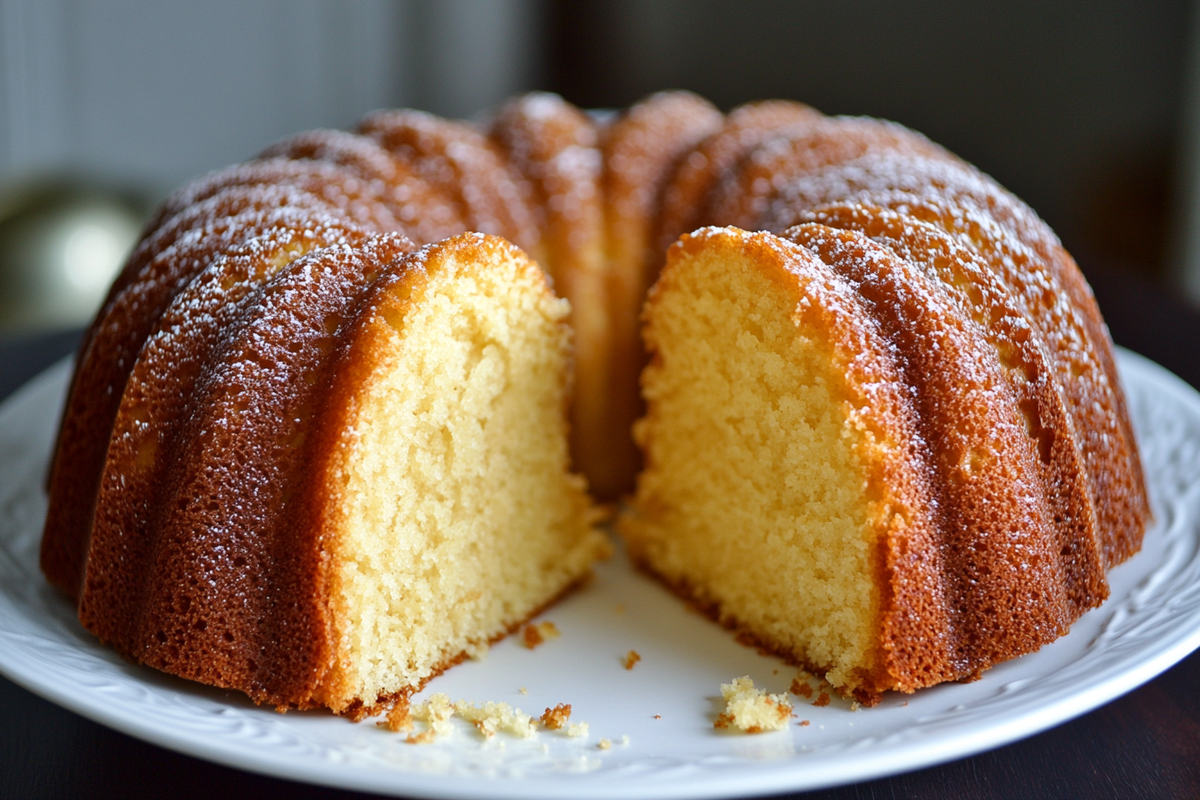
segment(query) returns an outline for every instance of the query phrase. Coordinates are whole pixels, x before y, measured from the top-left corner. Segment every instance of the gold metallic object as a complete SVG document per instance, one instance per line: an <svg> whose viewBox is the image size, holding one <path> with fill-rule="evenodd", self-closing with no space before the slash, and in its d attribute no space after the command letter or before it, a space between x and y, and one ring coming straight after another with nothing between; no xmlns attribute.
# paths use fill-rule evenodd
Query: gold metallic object
<svg viewBox="0 0 1200 800"><path fill-rule="evenodd" d="M86 324L95 313L108 288L137 239L146 205L135 197L74 182L56 181L31 184L0 194L0 332L10 334L78 327Z"/></svg>

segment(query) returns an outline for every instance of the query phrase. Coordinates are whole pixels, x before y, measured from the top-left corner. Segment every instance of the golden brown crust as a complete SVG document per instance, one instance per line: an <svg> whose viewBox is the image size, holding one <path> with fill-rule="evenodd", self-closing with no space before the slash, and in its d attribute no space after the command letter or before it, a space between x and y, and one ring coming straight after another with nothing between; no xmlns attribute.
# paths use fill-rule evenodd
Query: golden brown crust
<svg viewBox="0 0 1200 800"><path fill-rule="evenodd" d="M956 157L918 133L895 123L864 117L834 117L819 120L766 142L741 160L714 190L707 204L702 223L714 225L729 225L749 229L762 229L765 216L777 194L790 180L873 153L909 153L935 159L957 161ZM778 231L788 226L773 225L767 229Z"/></svg>
<svg viewBox="0 0 1200 800"><path fill-rule="evenodd" d="M422 178L406 163L394 157L369 137L333 130L314 130L295 135L272 145L260 154L259 159L280 158L326 162L349 171L372 186L381 203L389 210L397 225L386 230L404 234L419 245L434 242L461 232L465 226L463 219L456 213L453 201L443 190Z"/></svg>
<svg viewBox="0 0 1200 800"><path fill-rule="evenodd" d="M379 193L379 187L371 185L340 166L313 161L274 158L235 165L206 175L186 185L168 197L146 225L144 238L148 238L172 217L226 189L237 186L291 186L314 194L340 211L342 217L372 231L383 232L394 230L397 224ZM132 261L114 284L113 291L119 291Z"/></svg>
<svg viewBox="0 0 1200 800"><path fill-rule="evenodd" d="M113 303L130 283L140 279L154 260L166 252L177 252L175 258L184 259L192 251L217 252L231 241L240 241L246 221L242 214L258 211L270 213L284 209L291 211L310 210L319 221L325 213L343 220L339 204L307 189L288 184L254 183L239 184L235 178L230 185L224 185L232 172L244 177L244 171L222 170L201 180L214 182L195 192L206 197L169 216L162 209L147 226L141 239L113 284L94 321L82 337L77 356L77 363L81 363ZM190 188L176 193L173 197L192 193ZM342 198L349 200L347 191L340 191ZM68 395L72 394L77 372ZM311 171L303 168L303 174L310 175Z"/></svg>
<svg viewBox="0 0 1200 800"><path fill-rule="evenodd" d="M118 648L135 660L187 678L242 690L258 702L304 706L330 649L320 583L321 551L314 531L285 524L304 463L305 426L317 400L330 384L326 369L338 325L379 270L412 246L401 237L377 237L354 249L339 245L303 256L271 279L260 291L237 329L226 332L199 380L162 482L163 496L146 557L129 603L136 612ZM126 567L95 552L89 564L80 617L93 628L108 615L109 572Z"/></svg>
<svg viewBox="0 0 1200 800"><path fill-rule="evenodd" d="M955 678L973 675L1000 661L1032 651L1064 634L1078 613L1072 613L1058 559L1058 535L1042 489L1036 444L1026 433L1016 402L996 357L975 322L955 308L941 288L912 265L858 233L811 223L790 228L786 236L810 249L852 283L904 361L906 378L915 388L922 440L927 443L936 472L935 485L946 516L935 547L945 553L949 628L953 641Z"/></svg>
<svg viewBox="0 0 1200 800"><path fill-rule="evenodd" d="M138 270L128 268L124 285L101 310L82 343L63 414L48 483L49 506L42 539L41 564L46 576L78 603L96 499L114 419L131 369L147 336L178 291L225 250L275 227L324 229L339 223L333 213L299 202L291 205L296 193L285 188L223 191L195 207L200 212L194 219L198 235L178 235L160 249L144 249L148 259Z"/></svg>
<svg viewBox="0 0 1200 800"><path fill-rule="evenodd" d="M825 116L810 107L799 103L775 100L752 103L739 107L730 112L720 130L700 143L678 162L670 179L662 192L655 239L657 252L662 253L682 235L701 226L707 215L706 205L714 189L745 156L767 141L804 128Z"/></svg>
<svg viewBox="0 0 1200 800"><path fill-rule="evenodd" d="M500 109L489 128L489 137L503 153L510 168L520 182L540 232L539 248L528 250L543 265L559 287L577 271L591 273L603 270L603 213L599 186L601 158L597 143L598 132L594 121L579 109L556 95L545 93L532 93L513 100Z"/></svg>
<svg viewBox="0 0 1200 800"><path fill-rule="evenodd" d="M161 488L175 453L176 433L219 339L235 329L248 305L256 301L258 288L281 268L303 252L342 241L361 246L365 233L332 226L321 229L276 227L219 257L172 301L143 346L122 396L100 483L96 514L91 533L87 591L81 607L84 624L127 656L138 656L130 644L137 639L138 619L143 610L138 587L152 559L162 501Z"/></svg>
<svg viewBox="0 0 1200 800"><path fill-rule="evenodd" d="M607 429L608 377L611 370L610 331L606 310L607 270L604 248L604 215L600 188L601 160L595 123L584 113L555 95L536 93L519 98L504 107L493 122L490 135L504 151L514 171L526 182L528 193L540 215L541 242L546 265L559 293L571 302L570 322L574 335L576 370L571 406L571 451L573 463L588 479L595 492L604 479L605 459L612 433Z"/></svg>
<svg viewBox="0 0 1200 800"><path fill-rule="evenodd" d="M602 132L603 185L609 269L606 295L611 347L608 418L603 427L611 438L602 470L598 469L592 484L598 496L612 498L630 490L641 459L629 433L633 423L643 412L637 385L646 358L638 337L638 317L661 255L651 250L658 197L673 167L688 150L719 129L723 116L710 103L688 92L665 92L652 95L627 110Z"/></svg>
<svg viewBox="0 0 1200 800"><path fill-rule="evenodd" d="M337 204L308 188L287 183L234 183L221 185L194 203L165 218L141 239L125 265L120 276L111 288L106 306L130 283L140 278L149 264L162 254L174 250L207 244L196 239L212 239L218 246L233 237L241 236L240 229L246 222L238 217L248 212L276 209L303 210L319 217L323 215L350 221Z"/></svg>
<svg viewBox="0 0 1200 800"><path fill-rule="evenodd" d="M1057 376L1074 418L1076 434L1086 461L1107 566L1111 567L1138 550L1149 512L1141 468L1106 330L1097 316L1089 323L1090 310L1077 304L1059 275L1072 272L1052 265L1060 249L1035 214L985 176L966 164L907 153L871 153L860 159L804 174L784 175L760 222L764 227L781 231L812 207L840 200L855 200L898 209L945 230L981 254L1040 333L1056 367Z"/></svg>
<svg viewBox="0 0 1200 800"><path fill-rule="evenodd" d="M1062 570L1074 619L1109 596L1104 561L1084 458L1079 449L1070 410L1039 335L1011 297L1009 291L978 256L935 227L906 215L853 202L818 207L804 217L821 225L857 231L880 243L925 272L955 301L960 312L974 320L994 350L1036 446L1043 487L1053 513Z"/></svg>
<svg viewBox="0 0 1200 800"><path fill-rule="evenodd" d="M485 136L468 125L435 117L420 111L375 111L359 124L358 132L374 139L385 149L452 200L459 209L459 217L464 223L458 231L467 230L503 236L523 248L534 251L538 248L538 231L528 205L517 189L506 163Z"/></svg>

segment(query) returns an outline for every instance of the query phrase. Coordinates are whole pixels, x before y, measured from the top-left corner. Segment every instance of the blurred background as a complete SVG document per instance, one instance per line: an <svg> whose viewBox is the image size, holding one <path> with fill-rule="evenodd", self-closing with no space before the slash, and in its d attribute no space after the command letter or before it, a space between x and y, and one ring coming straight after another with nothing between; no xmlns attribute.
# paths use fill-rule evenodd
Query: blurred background
<svg viewBox="0 0 1200 800"><path fill-rule="evenodd" d="M1117 270L1200 305L1200 78L1192 2L1017 0L1002 3L748 0L570 0L206 0L0 0L0 338L81 326L88 320L147 212L167 191L193 175L250 157L273 140L306 127L346 127L374 107L412 106L451 116L477 117L512 93L546 88L586 107L622 107L657 89L685 87L726 108L767 96L802 100L826 112L883 116L916 128L973 162L1030 203L1054 227L1089 275Z"/></svg>

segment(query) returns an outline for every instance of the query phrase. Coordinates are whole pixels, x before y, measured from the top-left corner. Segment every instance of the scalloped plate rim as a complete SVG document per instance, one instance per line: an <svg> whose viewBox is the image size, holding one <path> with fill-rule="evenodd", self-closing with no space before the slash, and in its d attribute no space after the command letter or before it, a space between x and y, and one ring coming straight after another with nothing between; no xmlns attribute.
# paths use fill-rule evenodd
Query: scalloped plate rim
<svg viewBox="0 0 1200 800"><path fill-rule="evenodd" d="M987 725L949 725L917 742L835 758L832 763L808 763L805 758L754 764L754 769L736 768L721 772L700 768L691 782L672 775L582 773L499 780L370 769L353 763L343 770L268 750L247 751L244 742L174 728L107 705L102 696L55 683L51 677L25 669L8 648L0 648L0 673L32 692L100 724L169 749L248 771L346 789L424 797L549 797L565 790L578 797L604 797L620 790L627 797L718 797L816 789L879 778L932 766L1011 743L1087 713L1154 678L1200 647L1200 619L1190 619L1191 626L1179 625L1157 641L1150 657L1131 664L1111 663L1090 682L1035 709L994 714ZM1170 394L1173 400L1200 419L1200 396L1182 380L1140 355L1117 347L1122 374L1131 386L1149 384ZM16 408L66 381L70 359L64 359L28 383L0 406L0 433L10 422ZM212 694L213 690L155 674L156 679L179 683L167 690ZM852 774L846 774L846 760L860 762ZM954 691L955 684L925 691ZM0 585L0 604L10 600ZM986 674L981 683L1006 664ZM162 691L150 684L148 692ZM7 633L0 630L0 643Z"/></svg>

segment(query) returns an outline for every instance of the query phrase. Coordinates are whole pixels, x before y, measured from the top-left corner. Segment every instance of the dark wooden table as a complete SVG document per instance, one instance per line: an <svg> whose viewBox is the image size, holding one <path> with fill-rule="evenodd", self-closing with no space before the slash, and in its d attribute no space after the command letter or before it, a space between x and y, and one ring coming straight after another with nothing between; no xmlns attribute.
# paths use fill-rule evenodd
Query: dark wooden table
<svg viewBox="0 0 1200 800"><path fill-rule="evenodd" d="M1104 707L1029 739L966 759L902 775L805 795L810 798L948 798L1200 798L1200 653L1194 653L1170 671ZM0 798L51 797L222 797L325 798L365 796L259 776L181 755L100 726L46 701L0 677ZM1196 387L1200 387L1200 316L1162 293L1121 273L1092 270L1088 272L1116 341L1160 363ZM74 347L75 335L61 334L0 343L0 399Z"/></svg>

